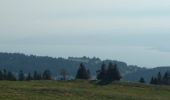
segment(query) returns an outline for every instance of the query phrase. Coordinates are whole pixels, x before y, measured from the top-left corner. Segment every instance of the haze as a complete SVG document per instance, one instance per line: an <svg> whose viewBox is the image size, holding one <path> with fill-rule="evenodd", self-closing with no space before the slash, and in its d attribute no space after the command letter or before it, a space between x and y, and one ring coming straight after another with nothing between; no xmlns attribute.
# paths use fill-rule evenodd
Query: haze
<svg viewBox="0 0 170 100"><path fill-rule="evenodd" d="M87 56L91 57L95 56L104 59L111 59L124 61L130 64L135 64L141 66L149 67L166 66L170 65L170 45L169 47L170 39L170 0L0 0L0 52L18 52L22 53L56 57L81 56Z"/></svg>

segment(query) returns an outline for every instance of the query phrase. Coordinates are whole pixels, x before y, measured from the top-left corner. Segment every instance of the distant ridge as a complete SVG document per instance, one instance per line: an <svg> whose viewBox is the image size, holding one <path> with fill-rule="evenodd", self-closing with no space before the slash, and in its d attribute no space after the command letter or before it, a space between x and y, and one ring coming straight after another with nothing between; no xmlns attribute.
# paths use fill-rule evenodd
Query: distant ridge
<svg viewBox="0 0 170 100"><path fill-rule="evenodd" d="M102 60L99 58L93 57L95 58L83 57L75 57L61 58L62 57L57 58L45 56L27 55L20 53L0 53L0 69L4 69L4 68L13 72L18 72L19 70L23 70L25 73L37 71L41 72L47 69L51 70L51 73L52 71L54 77L58 75L61 69L65 69L68 71L69 75L74 77L76 72L78 68L80 63L84 63L86 67L90 70L92 75L94 76L96 75L96 71L100 69L102 63L106 63L107 64L110 62L117 64L122 76L123 76L123 79L129 81L138 81L139 78L142 77L146 78L148 82L152 74L153 75L154 75L159 71L163 72L167 70L170 70L170 67L159 67L150 69L138 67L139 66L129 65L128 65L124 62L113 60Z"/></svg>

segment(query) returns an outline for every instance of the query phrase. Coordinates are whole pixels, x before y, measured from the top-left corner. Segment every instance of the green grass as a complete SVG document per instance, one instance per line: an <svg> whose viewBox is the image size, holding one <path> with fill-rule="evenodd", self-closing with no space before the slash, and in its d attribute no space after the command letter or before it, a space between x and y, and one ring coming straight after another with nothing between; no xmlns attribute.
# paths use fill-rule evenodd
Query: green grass
<svg viewBox="0 0 170 100"><path fill-rule="evenodd" d="M0 81L0 100L170 100L170 87L166 86L154 86L138 84L123 83L117 82L108 85L102 86L98 85L97 86L95 82L81 81L69 81L65 82L59 81L38 81L22 82L16 81L18 82L8 81Z"/></svg>

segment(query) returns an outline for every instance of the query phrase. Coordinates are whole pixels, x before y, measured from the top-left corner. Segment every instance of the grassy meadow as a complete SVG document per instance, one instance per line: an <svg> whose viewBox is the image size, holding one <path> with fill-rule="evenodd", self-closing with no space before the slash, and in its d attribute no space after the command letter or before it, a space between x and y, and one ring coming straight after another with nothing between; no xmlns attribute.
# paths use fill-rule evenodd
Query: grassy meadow
<svg viewBox="0 0 170 100"><path fill-rule="evenodd" d="M0 81L0 100L170 100L170 87L166 86L154 86L148 85L136 84L120 82L115 82L111 84L100 86L102 85L97 85L95 81L65 81L67 82L61 81L28 81L30 82L25 81L21 82L17 81Z"/></svg>

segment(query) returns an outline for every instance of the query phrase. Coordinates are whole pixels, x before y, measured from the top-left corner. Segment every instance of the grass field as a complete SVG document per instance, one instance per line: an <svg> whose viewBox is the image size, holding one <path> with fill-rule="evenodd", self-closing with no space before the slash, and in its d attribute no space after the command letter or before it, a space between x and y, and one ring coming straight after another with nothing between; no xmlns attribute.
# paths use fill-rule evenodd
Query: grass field
<svg viewBox="0 0 170 100"><path fill-rule="evenodd" d="M22 82L0 81L0 100L170 100L170 87L162 86L153 86L136 84L122 83L120 83L116 82L108 85L102 86L98 85L97 86L95 82L81 81L69 81L65 82L57 81L38 81Z"/></svg>

